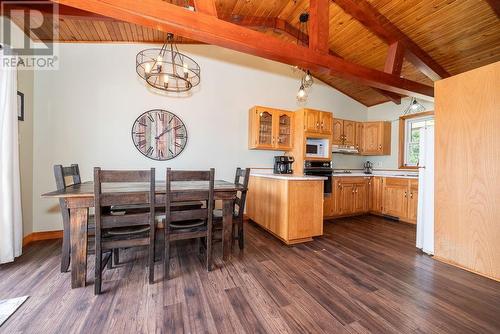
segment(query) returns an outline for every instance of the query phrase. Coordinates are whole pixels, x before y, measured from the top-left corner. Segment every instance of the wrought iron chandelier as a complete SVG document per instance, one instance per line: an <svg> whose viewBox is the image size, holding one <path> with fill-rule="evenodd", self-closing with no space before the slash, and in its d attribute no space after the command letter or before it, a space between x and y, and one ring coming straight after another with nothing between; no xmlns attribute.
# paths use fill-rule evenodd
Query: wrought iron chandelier
<svg viewBox="0 0 500 334"><path fill-rule="evenodd" d="M157 89L169 92L185 92L196 86L200 83L200 66L191 58L179 52L177 46L174 42L174 35L168 32L166 41L161 49L157 48L146 49L139 52L136 57L136 71L140 77L144 79L149 85Z"/></svg>
<svg viewBox="0 0 500 334"><path fill-rule="evenodd" d="M421 104L419 103L415 97L412 97L410 102L409 104L403 112L403 115L407 115L421 112L425 111L425 107Z"/></svg>

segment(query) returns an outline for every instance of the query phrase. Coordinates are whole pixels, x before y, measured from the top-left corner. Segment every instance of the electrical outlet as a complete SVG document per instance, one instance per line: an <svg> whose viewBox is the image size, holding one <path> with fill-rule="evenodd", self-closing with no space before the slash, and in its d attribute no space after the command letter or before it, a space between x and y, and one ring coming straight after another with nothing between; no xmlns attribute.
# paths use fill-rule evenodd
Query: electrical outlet
<svg viewBox="0 0 500 334"><path fill-rule="evenodd" d="M378 161L377 163L376 161L376 166L377 168L381 168L382 166L382 162Z"/></svg>

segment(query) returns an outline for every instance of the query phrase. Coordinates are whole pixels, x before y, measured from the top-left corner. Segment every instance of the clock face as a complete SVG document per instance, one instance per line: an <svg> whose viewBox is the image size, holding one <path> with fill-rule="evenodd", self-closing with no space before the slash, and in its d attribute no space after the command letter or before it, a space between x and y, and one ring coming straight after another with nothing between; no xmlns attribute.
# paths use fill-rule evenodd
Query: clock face
<svg viewBox="0 0 500 334"><path fill-rule="evenodd" d="M163 161L173 159L183 151L186 145L188 136L186 128L183 122L175 115L166 110L154 109L146 112L139 116L134 123L132 129L132 139L135 146L142 154L151 159Z"/></svg>

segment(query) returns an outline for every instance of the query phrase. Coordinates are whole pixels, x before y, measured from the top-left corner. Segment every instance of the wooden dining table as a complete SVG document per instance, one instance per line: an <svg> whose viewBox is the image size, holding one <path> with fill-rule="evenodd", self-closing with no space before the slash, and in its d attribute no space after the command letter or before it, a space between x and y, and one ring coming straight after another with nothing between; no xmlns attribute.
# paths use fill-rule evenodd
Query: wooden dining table
<svg viewBox="0 0 500 334"><path fill-rule="evenodd" d="M89 208L94 207L94 185L92 181L82 183L69 186L63 189L42 194L43 198L62 198L70 211L70 233L71 255L71 288L85 287L86 283L87 261L87 233ZM244 190L233 183L221 180L215 180L214 199L222 201L223 218L222 243L222 253L224 262L230 257L232 221L234 208L233 204L238 191ZM196 192L208 190L208 183L199 181L191 182L178 181L172 183L172 200L180 202L189 197ZM131 193L149 193L149 183L110 183L103 185L102 192ZM166 193L165 181L156 181L156 202L157 206L165 203Z"/></svg>

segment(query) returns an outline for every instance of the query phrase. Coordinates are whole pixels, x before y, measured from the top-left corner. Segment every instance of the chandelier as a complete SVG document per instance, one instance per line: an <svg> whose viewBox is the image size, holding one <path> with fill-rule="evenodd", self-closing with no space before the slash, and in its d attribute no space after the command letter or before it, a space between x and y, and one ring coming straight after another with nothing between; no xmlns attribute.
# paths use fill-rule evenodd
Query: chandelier
<svg viewBox="0 0 500 334"><path fill-rule="evenodd" d="M298 102L302 103L306 102L308 98L308 94L307 90L312 86L314 81L312 76L309 70L301 69L297 67L295 68L300 69L302 76L300 82L300 86L296 97ZM307 23L309 19L309 13L302 13L299 18L299 30L297 36L297 45L305 44L307 47L307 43L304 43L303 39L304 40L306 36L307 27Z"/></svg>
<svg viewBox="0 0 500 334"><path fill-rule="evenodd" d="M200 83L200 66L191 58L179 52L178 48L174 42L174 35L168 32L166 41L161 49L157 48L146 49L139 52L136 57L136 71L139 76L147 82L147 84L157 89L169 92L185 92L196 86Z"/></svg>
<svg viewBox="0 0 500 334"><path fill-rule="evenodd" d="M415 97L412 97L410 102L406 109L403 111L403 115L407 115L421 112L425 111L425 107L417 101Z"/></svg>

